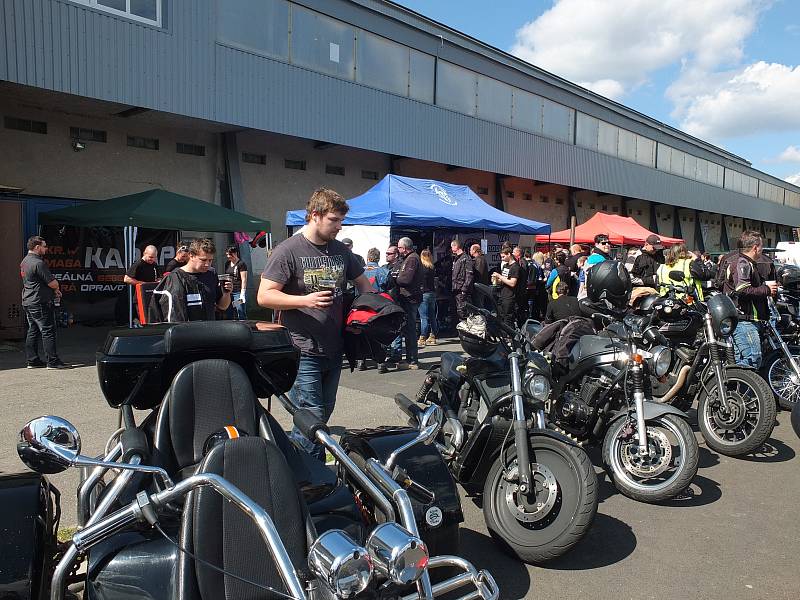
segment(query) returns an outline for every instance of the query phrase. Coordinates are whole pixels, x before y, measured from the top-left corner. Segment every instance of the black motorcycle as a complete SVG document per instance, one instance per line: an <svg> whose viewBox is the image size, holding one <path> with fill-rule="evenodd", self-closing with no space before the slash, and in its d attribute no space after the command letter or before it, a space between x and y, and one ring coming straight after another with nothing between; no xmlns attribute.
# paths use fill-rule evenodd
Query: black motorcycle
<svg viewBox="0 0 800 600"><path fill-rule="evenodd" d="M354 462L355 450L346 451L313 414L294 405L285 395L296 375L298 354L285 329L275 325L228 321L149 326L143 329L111 332L98 356L99 381L109 404L119 408L123 426L110 437L105 456L82 456L79 435L71 424L57 417L38 417L22 428L18 449L21 459L37 473L0 477L0 525L8 541L0 558L0 597L64 598L68 584L81 584L85 600L115 598L170 598L193 600L230 597L289 598L385 598L430 599L469 585L470 597L498 598L497 587L490 575L457 556L431 556L427 536L462 519L457 491L433 442L441 426L442 413L435 407L421 413L417 428L393 428L385 432L348 431L344 438L370 452ZM60 515L59 494L42 474L56 473L68 467L83 467L86 474L78 491L79 529L66 544L57 544L55 535ZM340 475L295 447L265 407L256 399L274 396L292 413L295 426L334 456ZM431 575L445 571L458 573L433 585ZM137 425L133 408L152 411ZM368 498L375 511L367 512L355 496ZM79 575L78 566L85 559L86 569Z"/></svg>
<svg viewBox="0 0 800 600"><path fill-rule="evenodd" d="M776 301L769 297L770 319L763 326L762 362L760 372L771 388L780 407L789 411L800 399L800 297L780 287Z"/></svg>
<svg viewBox="0 0 800 600"><path fill-rule="evenodd" d="M722 293L711 296L706 303L699 301L692 290L678 282L664 286L669 289L664 297L648 297L640 303L639 312L649 314L659 333L668 339L673 350L671 364L662 372L651 373L648 382L654 400L688 410L696 399L699 428L708 446L718 453L730 456L740 456L751 452L762 445L771 435L775 423L776 405L768 385L757 371L736 365L733 360L733 349L731 337L738 323L738 311L730 298ZM683 274L675 271L675 280L680 274L682 282Z"/></svg>
<svg viewBox="0 0 800 600"><path fill-rule="evenodd" d="M469 358L453 352L443 353L440 365L430 369L416 399L422 403L442 406L446 417L441 439L441 451L454 477L470 493L483 494L483 513L489 532L510 553L528 563L542 563L564 554L585 535L596 513L598 498L595 472L585 452L565 437L546 428L544 406L550 394L550 367L541 355L524 351L525 340L522 332L503 323L489 310L469 305L471 332L459 327L462 345ZM489 286L475 284L486 306L496 308Z"/></svg>
<svg viewBox="0 0 800 600"><path fill-rule="evenodd" d="M649 373L660 373L668 363L671 352L667 346L654 346L649 350L643 349L643 338L654 333L646 317L637 317L601 304L591 304L583 300L582 308L598 328L609 327L598 335L582 335L573 347L565 364L554 365L555 380L548 412L550 425L581 444L602 443L602 460L612 482L624 495L641 502L659 502L675 497L687 488L698 471L698 445L685 413L672 406L647 400L645 383Z"/></svg>

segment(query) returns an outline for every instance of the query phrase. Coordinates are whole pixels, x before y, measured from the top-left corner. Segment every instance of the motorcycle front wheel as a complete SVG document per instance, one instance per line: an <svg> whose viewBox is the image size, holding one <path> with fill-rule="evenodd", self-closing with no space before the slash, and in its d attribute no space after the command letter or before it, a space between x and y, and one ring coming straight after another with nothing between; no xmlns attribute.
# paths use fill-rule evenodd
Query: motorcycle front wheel
<svg viewBox="0 0 800 600"><path fill-rule="evenodd" d="M485 521L490 534L512 555L527 563L540 564L565 554L587 533L596 513L598 500L596 475L590 460L582 449L552 438L543 436L531 436L530 448L536 462L531 465L534 482L532 493L524 494L519 491L516 448L513 444L501 452L491 467L484 485L483 510Z"/></svg>
<svg viewBox="0 0 800 600"><path fill-rule="evenodd" d="M736 368L726 368L728 411L724 411L718 395L718 386L715 380L710 381L707 389L701 390L698 403L698 425L707 445L721 455L736 456L747 454L759 448L770 436L774 428L777 409L772 391L766 381L754 371Z"/></svg>
<svg viewBox="0 0 800 600"><path fill-rule="evenodd" d="M603 443L603 460L610 478L617 489L626 496L643 503L657 503L673 498L685 490L693 480L698 470L699 446L691 428L683 418L670 414L666 414L647 421L648 455L640 455L635 420L620 418L613 422L606 432Z"/></svg>
<svg viewBox="0 0 800 600"><path fill-rule="evenodd" d="M769 385L778 403L782 409L790 411L800 399L800 384L786 356L781 353L776 353L767 358L761 370L762 375ZM789 348L796 361L800 361L800 348L793 346Z"/></svg>

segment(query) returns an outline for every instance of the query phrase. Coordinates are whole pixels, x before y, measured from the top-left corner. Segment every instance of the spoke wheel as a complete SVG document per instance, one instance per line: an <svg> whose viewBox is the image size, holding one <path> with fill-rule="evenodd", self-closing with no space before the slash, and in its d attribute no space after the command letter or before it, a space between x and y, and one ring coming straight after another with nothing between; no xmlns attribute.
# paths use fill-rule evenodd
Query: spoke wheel
<svg viewBox="0 0 800 600"><path fill-rule="evenodd" d="M800 380L795 374L788 359L784 356L779 358L768 365L766 369L766 379L776 398L781 407L786 410L791 410L794 405L800 400ZM795 360L800 361L800 355L794 354Z"/></svg>

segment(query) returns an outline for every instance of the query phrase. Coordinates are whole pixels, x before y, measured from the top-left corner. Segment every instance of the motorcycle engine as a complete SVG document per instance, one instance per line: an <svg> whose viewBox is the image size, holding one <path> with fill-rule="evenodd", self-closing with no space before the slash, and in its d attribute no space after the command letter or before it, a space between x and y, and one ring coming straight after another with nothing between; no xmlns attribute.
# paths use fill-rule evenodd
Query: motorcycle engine
<svg viewBox="0 0 800 600"><path fill-rule="evenodd" d="M576 427L580 428L587 424L593 416L596 410L597 399L601 391L608 385L600 379L587 377L583 380L579 393L569 390L565 390L562 400L558 406L561 418L566 422Z"/></svg>

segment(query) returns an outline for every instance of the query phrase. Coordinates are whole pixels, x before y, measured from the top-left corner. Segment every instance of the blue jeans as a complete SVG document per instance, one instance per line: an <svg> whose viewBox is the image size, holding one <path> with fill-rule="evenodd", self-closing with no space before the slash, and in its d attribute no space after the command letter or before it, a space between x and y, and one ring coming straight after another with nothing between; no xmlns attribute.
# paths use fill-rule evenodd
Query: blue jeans
<svg viewBox="0 0 800 600"><path fill-rule="evenodd" d="M41 338L47 365L53 365L60 362L56 349L56 334L55 311L52 304L23 306L27 324L27 330L25 347L26 351L26 358L28 363L35 363L41 360L38 354L38 343Z"/></svg>
<svg viewBox="0 0 800 600"><path fill-rule="evenodd" d="M758 369L760 367L762 358L760 332L756 324L748 321L740 321L733 333L733 339L736 361L737 364Z"/></svg>
<svg viewBox="0 0 800 600"><path fill-rule="evenodd" d="M437 316L436 297L434 292L425 292L421 303L418 310L421 323L421 328L420 337L427 338L431 333L434 337L438 337L438 325Z"/></svg>
<svg viewBox="0 0 800 600"><path fill-rule="evenodd" d="M341 370L342 361L341 356L336 359L320 356L301 355L299 363L297 376L293 386L289 392L289 396L298 407L307 409L327 423L334 409ZM290 438L302 449L322 462L325 462L325 451L321 445L308 439L295 427L290 433Z"/></svg>
<svg viewBox="0 0 800 600"><path fill-rule="evenodd" d="M246 311L246 304L234 303L241 296L238 292L231 295L232 300L231 303L225 312L225 318L229 320L247 320Z"/></svg>

